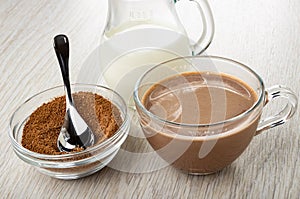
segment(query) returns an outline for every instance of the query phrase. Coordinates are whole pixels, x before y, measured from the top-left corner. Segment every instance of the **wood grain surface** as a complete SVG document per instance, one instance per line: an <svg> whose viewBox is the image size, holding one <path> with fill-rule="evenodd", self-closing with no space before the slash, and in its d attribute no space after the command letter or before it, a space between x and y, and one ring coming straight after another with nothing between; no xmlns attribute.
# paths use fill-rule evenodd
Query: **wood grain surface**
<svg viewBox="0 0 300 199"><path fill-rule="evenodd" d="M108 167L86 178L71 181L57 180L39 173L36 169L20 160L14 153L8 137L8 125L11 114L24 100L43 89L58 85L62 82L56 58L52 46L52 38L59 33L67 33L72 44L71 62L72 66L71 76L76 77L81 70L81 66L98 43L106 20L107 6L107 0L33 0L29 1L21 0L0 0L0 117L0 124L1 128L0 137L0 196L6 198L255 198L300 198L300 135L299 112L285 125L269 130L254 138L247 150L232 165L213 175L203 176L195 176L184 174L170 167L166 167L156 171L138 174L119 171ZM287 85L300 96L300 1L296 0L227 0L223 1L215 0L209 0L215 18L216 32L213 42L206 53L235 59L252 67L265 81L267 87L277 84ZM140 147L138 141L134 147ZM270 107L271 111L278 107Z"/></svg>

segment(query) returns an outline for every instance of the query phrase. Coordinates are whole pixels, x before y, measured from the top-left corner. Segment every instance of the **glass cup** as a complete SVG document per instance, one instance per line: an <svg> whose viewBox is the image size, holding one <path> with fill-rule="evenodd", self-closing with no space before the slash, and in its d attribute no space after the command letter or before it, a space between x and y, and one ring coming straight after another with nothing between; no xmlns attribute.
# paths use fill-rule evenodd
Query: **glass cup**
<svg viewBox="0 0 300 199"><path fill-rule="evenodd" d="M277 126L283 124L294 115L297 108L297 97L291 90L283 86L278 85L265 89L264 83L261 77L250 68L238 62L225 58L213 56L197 56L193 57L187 57L177 58L167 61L156 66L147 71L138 81L135 87L134 95L134 99L141 127L148 141L157 154L174 167L191 174L203 175L213 173L218 171L229 165L240 156L250 143L253 137L263 131ZM218 87L223 89L223 93L215 95L213 89L209 91L211 101L206 105L211 106L211 116L209 122L201 123L199 119L202 109L196 106L192 108L187 105L191 104L195 105L203 99L197 99L197 94L182 98L183 100L164 102L170 104L166 106L162 103L158 103L160 110L160 114L155 114L146 104L150 95L154 100L153 87L158 85L163 86L168 89L166 93L162 93L160 97L167 93L175 96L171 99L180 99L177 95L178 91L184 91L196 89L194 84L190 83L184 74L196 72L203 80L203 86ZM230 77L234 80L241 82L252 90L247 94L255 96L254 101L248 109L235 116L228 118L217 113L226 113L230 111L226 104L231 103L225 92L226 88L239 94L239 90L225 81L224 76ZM266 104L273 103L274 99L285 98L285 103L282 102L282 109L272 116L266 118L262 118L262 113L265 109ZM175 119L169 118L170 108L174 112L180 112L180 117ZM173 82L173 86L164 82L166 82L176 76L177 80ZM213 79L205 78L213 74L216 75ZM188 87L180 87L181 84L186 84ZM186 111L182 107L188 107Z"/></svg>

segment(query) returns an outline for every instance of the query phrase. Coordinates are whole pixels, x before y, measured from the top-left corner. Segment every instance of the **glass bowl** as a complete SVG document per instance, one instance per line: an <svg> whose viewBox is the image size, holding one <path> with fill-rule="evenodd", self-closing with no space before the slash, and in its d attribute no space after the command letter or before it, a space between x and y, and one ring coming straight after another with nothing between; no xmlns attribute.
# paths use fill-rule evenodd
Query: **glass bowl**
<svg viewBox="0 0 300 199"><path fill-rule="evenodd" d="M89 84L73 84L72 87L73 92L78 92L82 91L87 92L91 92L102 96L107 99L118 108L123 121L119 128L114 135L102 142L79 152L57 155L49 155L33 152L23 147L21 144L23 129L26 122L34 111L44 103L51 101L56 97L62 96L65 94L63 86L54 87L43 91L31 97L18 107L11 117L9 125L9 137L15 153L22 160L38 169L42 173L58 179L76 179L90 175L100 170L104 167L114 158L128 134L130 124L127 112L126 104L121 96L111 89L101 86Z"/></svg>

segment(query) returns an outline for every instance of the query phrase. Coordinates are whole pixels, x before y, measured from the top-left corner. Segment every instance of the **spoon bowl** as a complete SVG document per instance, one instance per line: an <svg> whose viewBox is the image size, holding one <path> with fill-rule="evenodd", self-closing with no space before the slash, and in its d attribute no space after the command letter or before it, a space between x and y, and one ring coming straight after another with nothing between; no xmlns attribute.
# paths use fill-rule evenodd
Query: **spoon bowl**
<svg viewBox="0 0 300 199"><path fill-rule="evenodd" d="M114 134L114 135L101 142L95 142L95 144L82 151L69 153L58 155L49 155L37 153L29 150L22 146L22 139L24 127L30 116L36 109L46 103L51 101L55 98L65 95L64 86L57 86L43 90L26 99L15 109L10 118L9 123L8 133L11 145L18 158L24 163L24 167L29 166L46 175L49 176L60 179L76 179L88 176L100 170L109 164L113 158L118 158L116 155L120 148L127 138L130 126L130 122L126 104L123 98L116 92L106 87L100 85L86 84L72 84L71 86L74 93L81 92L91 92L101 96L110 101L119 111L122 119L119 124L119 129Z"/></svg>

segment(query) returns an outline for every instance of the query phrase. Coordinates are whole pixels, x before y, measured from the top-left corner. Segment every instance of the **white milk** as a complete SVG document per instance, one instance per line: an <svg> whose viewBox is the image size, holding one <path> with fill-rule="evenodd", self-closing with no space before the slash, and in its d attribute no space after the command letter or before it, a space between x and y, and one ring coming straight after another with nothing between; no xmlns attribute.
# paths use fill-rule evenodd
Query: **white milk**
<svg viewBox="0 0 300 199"><path fill-rule="evenodd" d="M144 29L133 30L120 34L116 34L106 41L102 43L99 55L104 79L108 86L120 93L129 104L130 107L133 100L130 100L136 82L141 75L149 68L160 63L179 56L185 56L193 54L190 48L189 39L181 34L167 29L146 28Z"/></svg>

